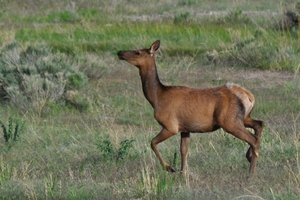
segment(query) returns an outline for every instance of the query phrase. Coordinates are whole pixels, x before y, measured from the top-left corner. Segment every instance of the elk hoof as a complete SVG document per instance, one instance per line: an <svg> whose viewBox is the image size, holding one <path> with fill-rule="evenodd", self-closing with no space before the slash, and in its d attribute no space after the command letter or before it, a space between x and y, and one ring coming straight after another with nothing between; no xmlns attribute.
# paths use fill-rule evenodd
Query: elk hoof
<svg viewBox="0 0 300 200"><path fill-rule="evenodd" d="M167 169L168 172L176 172L176 169L171 166L168 166Z"/></svg>
<svg viewBox="0 0 300 200"><path fill-rule="evenodd" d="M251 159L253 155L253 152L251 147L250 146L246 154L246 157L249 162L250 163L251 163Z"/></svg>

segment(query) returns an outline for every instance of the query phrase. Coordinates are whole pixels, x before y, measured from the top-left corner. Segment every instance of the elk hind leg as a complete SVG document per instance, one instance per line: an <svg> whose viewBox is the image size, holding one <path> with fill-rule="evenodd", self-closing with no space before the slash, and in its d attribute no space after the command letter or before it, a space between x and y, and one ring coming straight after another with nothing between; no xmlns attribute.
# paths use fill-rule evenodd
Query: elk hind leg
<svg viewBox="0 0 300 200"><path fill-rule="evenodd" d="M248 143L249 144L251 149L250 166L249 171L252 175L255 169L258 157L259 151L259 144L256 136L246 129L242 123L236 123L236 126L229 127L229 130L227 127L223 127L224 130L230 133L236 137Z"/></svg>
<svg viewBox="0 0 300 200"><path fill-rule="evenodd" d="M181 142L180 146L181 156L181 172L183 173L184 177L186 177L187 169L187 157L188 147L190 139L190 133L188 132L182 132L181 135Z"/></svg>
<svg viewBox="0 0 300 200"><path fill-rule="evenodd" d="M244 121L245 128L246 127L254 129L256 138L257 138L258 147L259 149L260 144L260 140L262 135L262 131L264 126L264 122L259 120L255 120L251 118L248 115ZM246 157L249 162L251 162L253 153L254 153L252 148L250 146L246 154Z"/></svg>

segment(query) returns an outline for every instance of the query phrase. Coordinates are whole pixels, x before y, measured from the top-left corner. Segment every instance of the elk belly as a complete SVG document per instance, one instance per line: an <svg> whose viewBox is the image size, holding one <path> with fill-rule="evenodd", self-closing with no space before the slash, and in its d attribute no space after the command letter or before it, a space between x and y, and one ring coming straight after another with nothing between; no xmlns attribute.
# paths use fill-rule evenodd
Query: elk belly
<svg viewBox="0 0 300 200"><path fill-rule="evenodd" d="M212 117L206 117L208 116L199 118L187 119L189 118L181 119L179 122L179 132L184 132L199 133L210 132L218 129L220 127L217 125L213 123Z"/></svg>

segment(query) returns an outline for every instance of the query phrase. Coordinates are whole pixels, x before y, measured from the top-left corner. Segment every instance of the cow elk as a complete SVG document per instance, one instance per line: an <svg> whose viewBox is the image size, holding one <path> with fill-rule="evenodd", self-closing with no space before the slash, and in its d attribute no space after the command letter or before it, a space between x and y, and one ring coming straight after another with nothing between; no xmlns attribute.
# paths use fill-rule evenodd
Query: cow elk
<svg viewBox="0 0 300 200"><path fill-rule="evenodd" d="M180 146L181 158L181 172L186 176L188 146L190 139L190 133L200 133L211 132L221 128L225 131L246 142L250 145L246 157L250 163L249 171L252 175L255 169L259 153L260 141L264 124L264 121L255 120L250 117L255 101L254 95L249 91L238 85L230 83L219 87L203 89L180 86L169 86L163 85L158 77L154 54L159 49L160 41L158 40L153 43L149 49L119 51L118 56L120 60L124 60L138 68L142 83L143 92L146 98L154 109L154 116L158 123L161 125L162 129L156 137L151 140L151 147L165 170L175 172L174 168L164 161L158 149L158 144L181 131L181 142ZM245 128L254 128L254 134Z"/></svg>

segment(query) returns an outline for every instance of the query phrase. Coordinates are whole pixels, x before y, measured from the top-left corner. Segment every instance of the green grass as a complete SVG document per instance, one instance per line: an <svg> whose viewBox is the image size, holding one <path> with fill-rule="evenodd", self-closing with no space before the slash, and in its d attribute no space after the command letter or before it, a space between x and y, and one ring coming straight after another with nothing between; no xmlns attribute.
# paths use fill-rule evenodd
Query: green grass
<svg viewBox="0 0 300 200"><path fill-rule="evenodd" d="M1 101L0 110L0 121L7 122L10 117L27 123L16 141L9 147L0 131L0 199L300 199L300 163L299 159L300 105L299 54L298 35L291 32L282 32L273 27L269 17L244 16L243 11L260 10L280 11L285 6L278 1L254 1L248 2L180 0L174 1L115 1L77 1L74 9L70 3L62 1L56 4L49 2L27 0L21 10L20 5L25 2L4 0L0 10L0 49L14 41L18 41L21 50L42 43L50 46L52 50L51 57L58 57L68 64L75 70L86 74L90 81L83 87L83 93L79 98L84 98L89 107L84 112L66 104L51 102L43 114L38 115L30 109L21 111L7 101ZM178 172L173 174L164 172L150 147L150 140L160 131L160 127L154 119L152 108L143 96L138 70L133 66L117 59L116 52L124 49L147 48L157 39L161 39L161 48L156 57L159 75L164 84L187 85L193 87L211 87L230 82L235 82L251 90L256 97L256 104L252 114L255 119L263 119L266 124L263 134L257 168L253 177L249 177L248 172L249 164L245 157L248 145L221 130L212 133L192 134L188 158L188 170L189 178L185 180ZM180 138L178 134L159 145L163 157L170 163L174 163L174 154L179 155ZM207 10L231 12L222 16L199 17L195 14ZM160 16L156 19L143 21L138 17L144 14L150 16ZM78 89L82 89L81 85L76 85L80 77L70 77ZM43 60L50 62L48 57ZM176 167L180 168L180 161Z"/></svg>
<svg viewBox="0 0 300 200"><path fill-rule="evenodd" d="M285 33L270 27L269 23L274 23L275 19L269 18L259 24L249 17L243 14L241 10L232 11L228 15L216 17L212 19L207 17L201 18L190 15L183 17L179 17L184 15L174 15L176 19L170 18L163 18L158 22L154 20L149 22L134 20L127 18L123 19L119 16L113 19L106 17L103 18L104 13L90 14L85 14L84 10L79 12L75 15L80 19L71 20L66 13L73 15L70 11L62 11L62 13L49 13L42 17L36 16L31 16L27 18L16 19L11 23L13 28L6 30L0 40L0 44L13 39L25 44L28 43L45 43L51 46L54 51L64 52L70 54L81 54L85 52L93 52L97 53L110 52L116 53L120 49L128 49L133 47L137 48L145 45L145 41L153 41L159 39L162 41L163 53L172 56L195 56L206 57L212 49L218 53L217 59L223 62L230 62L234 65L241 65L265 69L297 71L299 52L297 34ZM56 18L62 18L57 23ZM85 12L94 13L94 10ZM9 19L5 16L4 21ZM179 18L178 22L174 21ZM25 21L19 22L22 19Z"/></svg>
<svg viewBox="0 0 300 200"><path fill-rule="evenodd" d="M119 49L128 49L134 46L141 46L145 40L152 41L158 39L162 40L162 44L167 47L165 50L169 55L174 55L178 54L185 55L192 55L196 52L202 51L202 53L209 49L218 48L219 41L229 42L229 35L225 27L212 26L210 27L204 28L196 24L192 25L175 25L171 23L158 24L156 23L126 22L124 23L111 24L107 25L103 24L98 25L94 24L82 25L78 24L74 25L67 24L42 27L34 29L30 28L22 28L15 33L15 39L22 42L45 42L51 45L57 50L71 52L84 51L100 53L104 51L115 52ZM122 37L123 41L118 40Z"/></svg>

